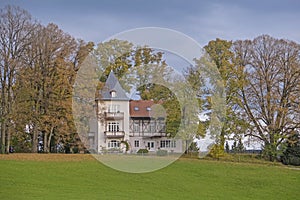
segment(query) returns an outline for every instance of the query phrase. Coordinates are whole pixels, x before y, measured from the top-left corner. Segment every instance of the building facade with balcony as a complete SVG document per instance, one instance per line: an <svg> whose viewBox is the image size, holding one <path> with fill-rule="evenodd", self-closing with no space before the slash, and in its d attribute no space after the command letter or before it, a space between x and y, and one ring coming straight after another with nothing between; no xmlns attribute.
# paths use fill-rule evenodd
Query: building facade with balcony
<svg viewBox="0 0 300 200"><path fill-rule="evenodd" d="M98 152L105 150L114 149L121 149L121 141L129 141L129 99L120 84L113 72L111 72L108 77L106 82L103 88L99 91L101 99L96 99L98 126L97 140Z"/></svg>
<svg viewBox="0 0 300 200"><path fill-rule="evenodd" d="M97 127L97 133L94 137L90 138L90 144L94 143L90 146L97 146L96 150L100 153L107 150L119 150L124 151L125 147L124 142L128 143L130 152L134 153L141 149L147 149L154 152L161 148L171 152L182 153L182 141L173 139L168 137L165 130L165 121L166 117L165 113L154 112L155 102L150 100L131 100L127 97L126 93L120 84L113 72L110 72L104 87L99 92L100 99L96 99L98 122Z"/></svg>
<svg viewBox="0 0 300 200"><path fill-rule="evenodd" d="M132 151L135 152L142 148L154 152L160 149L168 150L170 152L182 153L182 144L181 140L176 140L167 136L166 129L166 114L164 111L163 107L151 100L130 100L130 118L129 137Z"/></svg>

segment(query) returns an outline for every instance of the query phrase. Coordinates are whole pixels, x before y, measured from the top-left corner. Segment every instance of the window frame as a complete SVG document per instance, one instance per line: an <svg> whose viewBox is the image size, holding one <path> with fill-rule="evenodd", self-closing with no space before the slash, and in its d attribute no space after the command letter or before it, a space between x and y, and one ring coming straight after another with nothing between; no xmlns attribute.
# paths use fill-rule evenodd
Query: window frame
<svg viewBox="0 0 300 200"><path fill-rule="evenodd" d="M138 140L134 140L134 147L139 148L140 146L140 141Z"/></svg>
<svg viewBox="0 0 300 200"><path fill-rule="evenodd" d="M120 148L120 141L116 140L110 140L108 143L108 148Z"/></svg>
<svg viewBox="0 0 300 200"><path fill-rule="evenodd" d="M108 107L108 112L111 113L115 113L120 112L120 105L118 104L110 104Z"/></svg>
<svg viewBox="0 0 300 200"><path fill-rule="evenodd" d="M107 127L107 131L110 132L119 132L120 130L120 123L117 121L111 121L113 122L108 122Z"/></svg>

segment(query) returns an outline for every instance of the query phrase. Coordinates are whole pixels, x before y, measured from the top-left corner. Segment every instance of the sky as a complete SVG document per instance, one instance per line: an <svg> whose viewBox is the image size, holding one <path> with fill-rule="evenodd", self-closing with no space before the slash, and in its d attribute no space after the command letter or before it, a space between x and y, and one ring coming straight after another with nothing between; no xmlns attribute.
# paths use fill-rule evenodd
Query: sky
<svg viewBox="0 0 300 200"><path fill-rule="evenodd" d="M206 45L209 41L218 38L229 40L248 39L252 39L262 34L268 34L274 37L288 39L300 43L300 1L296 0L233 0L170 0L86 0L79 1L72 0L0 0L0 7L3 8L6 4L16 5L28 11L34 19L45 25L49 23L55 23L63 30L73 36L88 41L92 41L97 44L118 33L131 29L145 27L159 27L172 29L183 33L194 39L202 46Z"/></svg>

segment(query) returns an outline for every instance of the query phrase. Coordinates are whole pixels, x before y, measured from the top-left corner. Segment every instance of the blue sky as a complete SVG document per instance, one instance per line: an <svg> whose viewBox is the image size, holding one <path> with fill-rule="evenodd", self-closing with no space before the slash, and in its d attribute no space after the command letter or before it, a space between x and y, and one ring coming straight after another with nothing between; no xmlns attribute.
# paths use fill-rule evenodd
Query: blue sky
<svg viewBox="0 0 300 200"><path fill-rule="evenodd" d="M248 1L232 0L225 1L211 0L206 1L202 0L181 1L177 0L163 0L159 1L153 0L106 0L99 1L93 0L75 1L67 0L63 1L55 0L9 0L1 0L0 7L8 4L17 5L30 12L33 17L45 25L51 22L55 23L66 32L77 38L98 43L117 33L130 29L142 27L161 27L173 29L181 32L193 38L201 45L205 45L211 40L218 38L230 40L243 39L252 39L257 36L263 34L268 34L275 37L289 39L300 43L300 1L296 0L275 0L271 1L257 0Z"/></svg>

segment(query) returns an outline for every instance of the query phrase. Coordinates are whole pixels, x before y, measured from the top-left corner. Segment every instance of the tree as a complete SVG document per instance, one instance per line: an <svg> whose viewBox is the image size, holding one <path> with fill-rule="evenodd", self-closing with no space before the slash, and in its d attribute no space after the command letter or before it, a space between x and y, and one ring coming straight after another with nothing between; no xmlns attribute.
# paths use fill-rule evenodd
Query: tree
<svg viewBox="0 0 300 200"><path fill-rule="evenodd" d="M228 141L226 141L225 145L225 149L226 153L229 153L230 151L230 149Z"/></svg>
<svg viewBox="0 0 300 200"><path fill-rule="evenodd" d="M115 75L119 78L123 77L124 75L132 65L133 44L127 41L120 40L116 39L113 39L107 42L99 43L97 46L97 48L94 53L98 59L98 63L101 73L102 71L101 77L99 77L101 82L105 82L111 70L113 71Z"/></svg>
<svg viewBox="0 0 300 200"><path fill-rule="evenodd" d="M101 82L105 82L108 75L112 70L119 80L125 90L129 92L133 88L143 88L149 83L155 79L159 79L162 77L166 78L170 72L170 68L168 68L165 62L162 58L163 52L157 52L150 48L146 46L134 46L131 42L115 39L109 41L98 44L96 49L94 53L96 58L97 58L97 62L102 73L99 78Z"/></svg>
<svg viewBox="0 0 300 200"><path fill-rule="evenodd" d="M199 152L199 147L197 146L197 142L192 142L190 146L189 147L189 151L194 152Z"/></svg>
<svg viewBox="0 0 300 200"><path fill-rule="evenodd" d="M8 6L0 10L0 136L1 140L0 145L1 153L8 152L11 142L21 151L29 151L36 152L39 150L46 152L50 152L50 147L59 143L69 143L75 145L80 143L74 126L72 112L72 87L74 83L75 76L85 58L93 48L93 43L86 43L81 40L76 41L74 38L60 30L56 24L50 24L44 26L33 21L29 13L17 7L12 6Z"/></svg>
<svg viewBox="0 0 300 200"><path fill-rule="evenodd" d="M54 144L63 143L65 144L73 142L76 131L73 123L72 110L72 87L78 66L87 54L90 48L91 44L86 45L83 41L76 42L74 38L60 30L56 24L50 24L45 27L40 25L36 27L32 36L32 41L26 49L26 61L23 68L20 72L16 84L16 94L15 113L20 113L14 117L17 121L18 133L14 136L17 138L23 134L29 136L31 143L31 148L32 152L42 151L49 152L51 143ZM24 132L25 126L29 128Z"/></svg>
<svg viewBox="0 0 300 200"><path fill-rule="evenodd" d="M239 138L238 141L237 148L237 152L241 153L246 150L245 149L245 148L241 138Z"/></svg>
<svg viewBox="0 0 300 200"><path fill-rule="evenodd" d="M300 49L299 45L294 42L286 40L273 38L267 35L262 35L251 41L247 40L243 41L236 41L233 48L235 55L235 69L240 73L236 73L236 80L239 80L237 105L239 106L239 112L244 113L244 120L250 122L251 126L245 136L250 136L260 139L264 144L264 151L270 161L273 161L277 156L277 150L280 144L296 130L299 129L300 121L299 97L300 75L299 57Z"/></svg>
<svg viewBox="0 0 300 200"><path fill-rule="evenodd" d="M14 101L15 96L14 91L14 86L16 79L18 71L23 67L22 62L27 59L24 55L24 53L31 41L31 35L35 27L35 23L31 19L30 14L24 10L18 7L10 6L6 6L5 8L0 10L0 80L0 89L1 93L0 102L1 100L0 115L1 149L1 153L9 153L9 149L11 138L11 132L15 122L12 118L12 108Z"/></svg>
<svg viewBox="0 0 300 200"><path fill-rule="evenodd" d="M238 84L236 79L236 75L238 73L234 67L234 54L232 50L232 42L224 40L218 38L209 42L204 48L208 54L210 58L217 68L220 74L224 88L225 88L224 92L226 93L225 101L226 105L226 112L224 118L220 120L222 120L223 124L220 135L217 142L221 147L224 147L225 140L231 135L234 134L238 135L244 132L247 126L247 124L239 114L240 113L236 112L237 108L236 100L237 96Z"/></svg>
<svg viewBox="0 0 300 200"><path fill-rule="evenodd" d="M208 116L208 120L203 121L199 120L198 126L198 130L202 132L201 137L208 133L212 139L216 141L215 145L219 145L219 147L214 147L214 144L210 147L218 151L222 148L224 152L224 145L220 145L222 141L220 135L221 134L225 116L225 111L226 106L225 99L224 82L220 75L215 63L210 59L208 54L204 52L199 59L195 59L195 65L188 68L186 75L188 81L191 86L195 92L196 97L198 100L198 115L202 112Z"/></svg>
<svg viewBox="0 0 300 200"><path fill-rule="evenodd" d="M146 86L142 88L138 88L141 93L141 98L145 100L154 100L154 102L159 103L163 106L166 112L166 132L170 137L174 137L177 133L178 132L181 120L181 110L179 102L177 98L173 92L168 88L164 86L155 84L149 84L147 85Z"/></svg>
<svg viewBox="0 0 300 200"><path fill-rule="evenodd" d="M231 148L234 153L238 152L237 151L237 141L235 139Z"/></svg>
<svg viewBox="0 0 300 200"><path fill-rule="evenodd" d="M283 164L290 165L300 165L300 138L299 133L295 133L291 135L285 143L287 146L283 153L283 154L281 157L281 161Z"/></svg>

